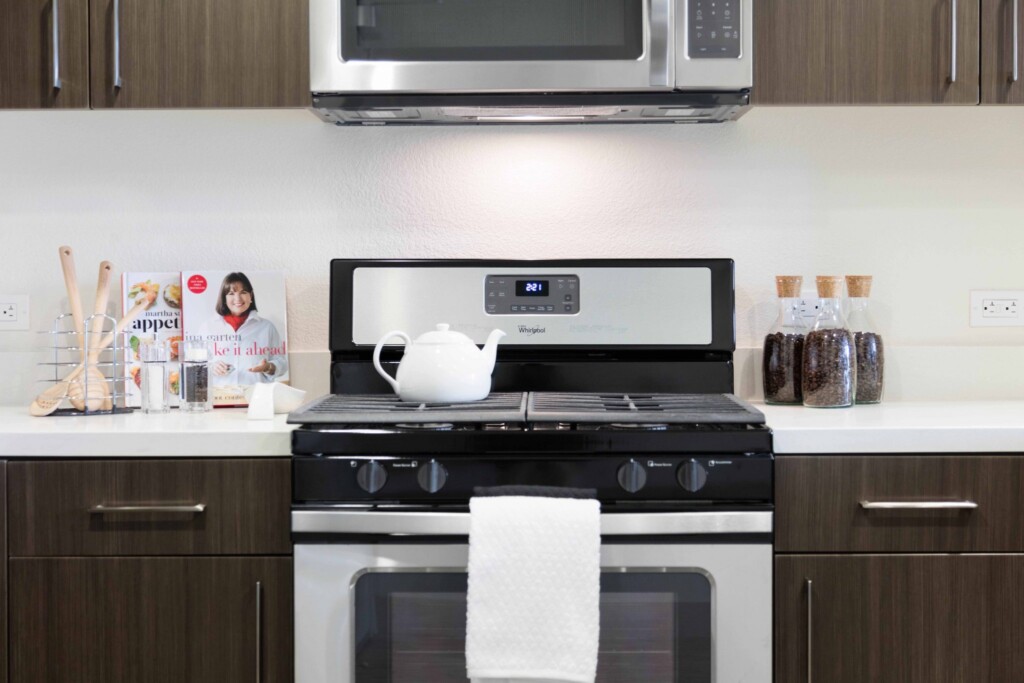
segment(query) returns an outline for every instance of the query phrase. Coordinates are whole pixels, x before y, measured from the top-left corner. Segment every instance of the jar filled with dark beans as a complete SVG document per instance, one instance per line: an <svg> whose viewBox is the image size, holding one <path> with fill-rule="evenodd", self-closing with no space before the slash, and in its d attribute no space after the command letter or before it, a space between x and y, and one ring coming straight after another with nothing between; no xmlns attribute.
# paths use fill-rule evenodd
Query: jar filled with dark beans
<svg viewBox="0 0 1024 683"><path fill-rule="evenodd" d="M846 276L850 307L847 324L854 335L856 349L857 369L856 403L861 404L877 403L881 401L883 386L884 364L884 348L882 338L869 312L869 298L872 281L872 276Z"/></svg>
<svg viewBox="0 0 1024 683"><path fill-rule="evenodd" d="M802 400L801 371L803 348L807 327L800 315L799 300L802 276L776 276L776 285L779 298L779 310L777 319L764 340L763 361L763 387L766 402L770 404L800 404Z"/></svg>
<svg viewBox="0 0 1024 683"><path fill-rule="evenodd" d="M820 298L818 315L804 342L801 377L803 401L804 406L827 408L852 406L855 400L857 366L854 336L848 328L840 308L841 277L819 276L817 280L818 294Z"/></svg>

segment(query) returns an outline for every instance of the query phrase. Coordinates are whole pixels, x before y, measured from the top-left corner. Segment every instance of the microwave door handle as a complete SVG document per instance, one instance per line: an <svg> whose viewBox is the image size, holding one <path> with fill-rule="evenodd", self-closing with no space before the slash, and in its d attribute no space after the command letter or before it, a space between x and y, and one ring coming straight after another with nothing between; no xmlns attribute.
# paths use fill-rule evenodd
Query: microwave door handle
<svg viewBox="0 0 1024 683"><path fill-rule="evenodd" d="M297 533L368 535L439 536L469 536L470 513L346 510L320 510L292 510L292 532ZM759 533L771 533L773 529L772 513L768 511L744 512L727 511L723 512L682 512L602 514L600 518L602 536L632 536Z"/></svg>
<svg viewBox="0 0 1024 683"><path fill-rule="evenodd" d="M650 67L650 87L674 87L674 64L673 50L674 44L673 15L675 0L647 0L646 9L648 16L649 59Z"/></svg>

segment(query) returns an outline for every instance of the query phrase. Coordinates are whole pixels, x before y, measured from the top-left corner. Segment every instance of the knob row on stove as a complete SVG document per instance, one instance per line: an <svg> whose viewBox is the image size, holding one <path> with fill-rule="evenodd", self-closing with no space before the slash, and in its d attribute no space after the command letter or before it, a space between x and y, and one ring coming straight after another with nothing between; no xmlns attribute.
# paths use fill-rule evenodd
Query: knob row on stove
<svg viewBox="0 0 1024 683"><path fill-rule="evenodd" d="M356 473L357 485L364 491L371 494L379 492L387 482L388 476L386 468L376 461L371 461L360 466ZM446 468L433 459L419 468L417 474L417 480L421 488L428 493L436 493L447 483L448 473Z"/></svg>
<svg viewBox="0 0 1024 683"><path fill-rule="evenodd" d="M698 491L704 487L707 481L707 471L697 460L692 459L679 467L676 473L676 478L680 486L687 491L693 493ZM623 489L630 493L637 493L646 485L647 473L644 467L635 460L631 460L619 467L617 474L618 482Z"/></svg>

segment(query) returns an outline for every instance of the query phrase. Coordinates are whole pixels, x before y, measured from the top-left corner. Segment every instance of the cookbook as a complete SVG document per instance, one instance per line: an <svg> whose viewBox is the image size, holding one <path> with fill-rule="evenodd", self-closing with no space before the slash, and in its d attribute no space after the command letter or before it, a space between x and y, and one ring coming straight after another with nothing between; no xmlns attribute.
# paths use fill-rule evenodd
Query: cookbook
<svg viewBox="0 0 1024 683"><path fill-rule="evenodd" d="M256 384L289 381L287 336L285 274L278 271L182 271L180 280L182 299L182 331L185 339L206 341L209 353L212 400L214 406L244 406L248 404L247 393Z"/></svg>
<svg viewBox="0 0 1024 683"><path fill-rule="evenodd" d="M169 342L171 366L168 371L172 407L177 405L180 376L178 358L178 344L182 338L182 298L180 272L124 272L121 279L122 301L123 311L129 311L140 297L145 296L151 300L150 304L128 328L124 347L125 405L129 407L141 407L141 361L139 355L139 344L149 334L159 341Z"/></svg>

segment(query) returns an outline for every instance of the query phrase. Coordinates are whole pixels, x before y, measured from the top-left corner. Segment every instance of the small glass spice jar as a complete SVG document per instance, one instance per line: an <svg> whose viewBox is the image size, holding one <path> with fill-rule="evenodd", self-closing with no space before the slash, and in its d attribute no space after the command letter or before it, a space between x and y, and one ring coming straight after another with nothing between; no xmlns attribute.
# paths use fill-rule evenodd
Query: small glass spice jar
<svg viewBox="0 0 1024 683"><path fill-rule="evenodd" d="M170 395L168 390L170 349L166 342L149 337L140 340L139 349L139 355L141 362L141 409L143 413L150 414L167 413L170 409Z"/></svg>
<svg viewBox="0 0 1024 683"><path fill-rule="evenodd" d="M205 412L212 409L212 396L209 383L210 373L210 352L206 340L186 340L181 343L181 389L179 409L185 412Z"/></svg>
<svg viewBox="0 0 1024 683"><path fill-rule="evenodd" d="M762 375L765 401L770 404L802 404L802 388L801 383L803 347L808 326L801 316L799 308L800 294L803 278L799 276L781 276L776 276L776 287L779 300L778 317L764 340Z"/></svg>
<svg viewBox="0 0 1024 683"><path fill-rule="evenodd" d="M840 308L840 294L844 278L836 276L817 276L816 281L819 298L819 311L812 327L806 336L803 349L802 378L803 405L810 407L832 408L853 406L855 400L856 380L856 359L854 339Z"/></svg>
<svg viewBox="0 0 1024 683"><path fill-rule="evenodd" d="M849 313L847 317L849 328L854 336L856 355L856 403L861 404L879 403L882 398L884 366L884 348L882 338L869 312L869 299L872 283L872 276L858 275L847 275L846 280L849 302Z"/></svg>

